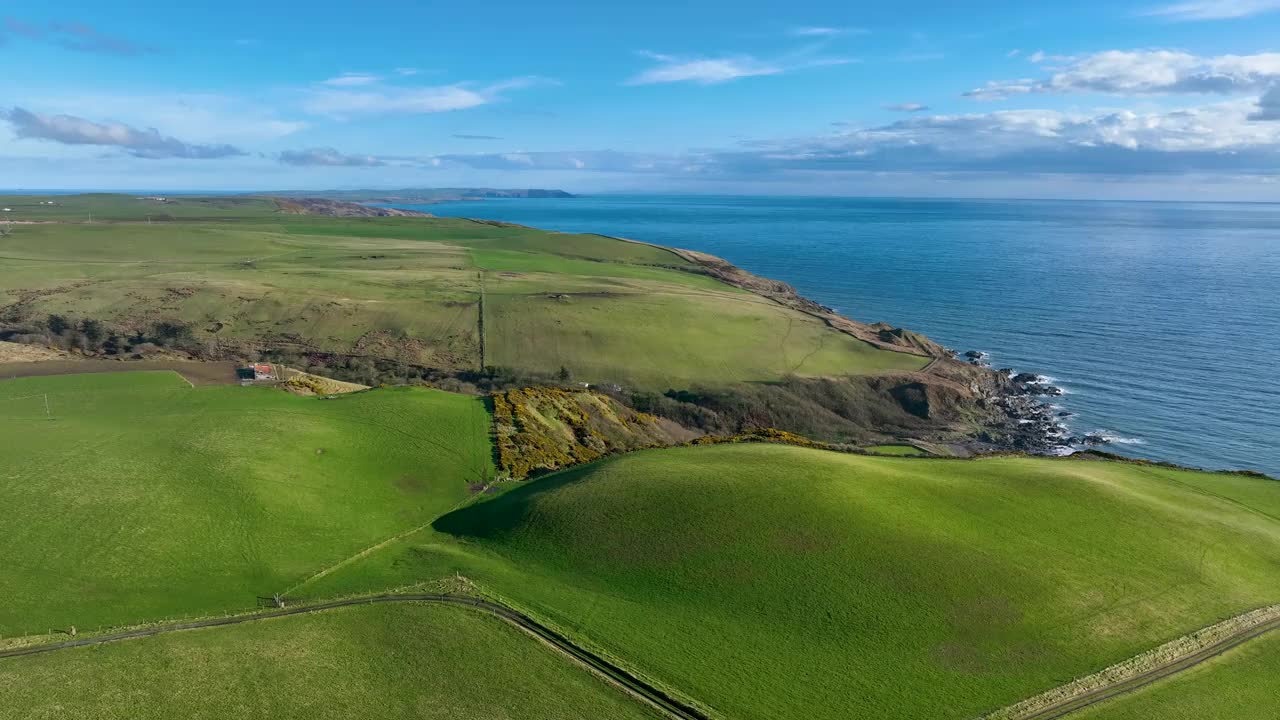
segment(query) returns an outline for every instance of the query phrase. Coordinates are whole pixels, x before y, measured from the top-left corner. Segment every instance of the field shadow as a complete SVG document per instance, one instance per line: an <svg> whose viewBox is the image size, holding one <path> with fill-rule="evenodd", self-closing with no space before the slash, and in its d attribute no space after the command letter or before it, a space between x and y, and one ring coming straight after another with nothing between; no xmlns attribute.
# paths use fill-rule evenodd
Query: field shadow
<svg viewBox="0 0 1280 720"><path fill-rule="evenodd" d="M596 463L577 467L530 481L520 487L493 498L448 513L436 519L432 525L433 529L456 536L483 539L499 538L521 526L530 515L535 499L540 495L584 479Z"/></svg>

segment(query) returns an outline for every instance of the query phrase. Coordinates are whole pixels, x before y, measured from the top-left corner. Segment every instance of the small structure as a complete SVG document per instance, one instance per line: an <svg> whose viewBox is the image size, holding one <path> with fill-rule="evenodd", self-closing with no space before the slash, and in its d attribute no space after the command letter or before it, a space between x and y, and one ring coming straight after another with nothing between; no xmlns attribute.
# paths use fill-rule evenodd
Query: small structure
<svg viewBox="0 0 1280 720"><path fill-rule="evenodd" d="M244 367L237 369L237 376L242 382L251 381L267 381L276 379L276 376L273 365L266 363L254 363Z"/></svg>

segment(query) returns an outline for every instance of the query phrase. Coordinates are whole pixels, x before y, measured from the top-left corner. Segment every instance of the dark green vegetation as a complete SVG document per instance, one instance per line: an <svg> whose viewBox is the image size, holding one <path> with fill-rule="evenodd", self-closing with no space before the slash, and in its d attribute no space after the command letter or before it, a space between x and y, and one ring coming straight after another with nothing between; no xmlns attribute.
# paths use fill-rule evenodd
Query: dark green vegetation
<svg viewBox="0 0 1280 720"><path fill-rule="evenodd" d="M252 607L257 596L269 596L398 533L422 525L469 497L468 486L486 483L492 475L487 415L480 399L419 388L375 390L330 400L299 397L268 388L194 387L172 372L25 378L0 382L0 507L0 557L6 558L0 580L0 636L9 637L76 625L84 629Z"/></svg>
<svg viewBox="0 0 1280 720"><path fill-rule="evenodd" d="M186 632L0 663L0 716L31 718L79 717L148 719L189 718L372 718L468 718L502 720L521 718L609 719L655 718L654 713L549 649L493 617L464 609L421 604L350 608L216 629Z"/></svg>
<svg viewBox="0 0 1280 720"><path fill-rule="evenodd" d="M725 715L738 718L966 718L997 709L1226 617L1275 601L1280 567L1280 489L1270 480L1089 460L1003 458L972 461L880 458L768 445L728 445L642 452L562 472L445 516L426 531L304 589L316 594L399 584L412 578L462 572L486 589Z"/></svg>
<svg viewBox="0 0 1280 720"><path fill-rule="evenodd" d="M1280 633L1272 633L1235 649L1215 660L1160 683L1071 716L1080 720L1147 720L1153 718L1164 720L1274 720L1280 712L1280 705L1277 701L1277 679L1280 675Z"/></svg>

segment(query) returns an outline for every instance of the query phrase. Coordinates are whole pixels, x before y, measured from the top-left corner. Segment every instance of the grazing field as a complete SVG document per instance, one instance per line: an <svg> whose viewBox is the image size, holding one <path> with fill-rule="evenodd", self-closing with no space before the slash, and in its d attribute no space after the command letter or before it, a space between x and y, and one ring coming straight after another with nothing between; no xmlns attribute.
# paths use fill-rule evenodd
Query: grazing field
<svg viewBox="0 0 1280 720"><path fill-rule="evenodd" d="M1277 680L1280 676L1280 634L1273 632L1232 650L1215 660L1156 684L1072 715L1072 720L1148 720L1156 717L1162 720L1274 720L1280 716L1280 704L1277 700Z"/></svg>
<svg viewBox="0 0 1280 720"><path fill-rule="evenodd" d="M195 388L171 371L25 378L0 382L0 556L5 560L0 582L0 638L77 626L83 629L245 608L379 542L429 521L469 496L468 487L493 476L488 416L480 399L415 388L375 390L329 400L300 397L266 387L211 386Z"/></svg>
<svg viewBox="0 0 1280 720"><path fill-rule="evenodd" d="M1273 481L1081 459L996 458L971 461L881 458L766 445L725 445L642 452L559 473L444 516L427 532L309 588L315 594L397 583L460 571L498 595L731 718L968 718L998 708L1121 660L1212 622L1280 599L1280 488Z"/></svg>
<svg viewBox="0 0 1280 720"><path fill-rule="evenodd" d="M58 222L17 226L0 240L0 334L38 334L50 314L99 321L122 332L137 332L162 321L183 323L201 348L246 354L263 349L387 360L445 371L471 371L490 364L549 375L566 366L582 381L630 383L660 390L679 385L775 380L785 375L850 375L921 369L928 359L881 349L829 328L819 320L713 279L686 259L666 249L599 236L554 233L523 227L444 218L331 218L278 213L266 200L220 198L179 200L170 204L119 195L53 197L56 206L40 205L41 198L9 198L27 219L67 220L94 212L95 224ZM154 206L172 211L174 222L141 222Z"/></svg>
<svg viewBox="0 0 1280 720"><path fill-rule="evenodd" d="M380 605L349 608L220 628L178 633L0 662L0 718L49 718L74 717L149 719L188 718L368 719L471 718L479 720L513 720L517 718L554 718L568 720L659 718L635 700L530 637L492 617L464 609L423 605Z"/></svg>

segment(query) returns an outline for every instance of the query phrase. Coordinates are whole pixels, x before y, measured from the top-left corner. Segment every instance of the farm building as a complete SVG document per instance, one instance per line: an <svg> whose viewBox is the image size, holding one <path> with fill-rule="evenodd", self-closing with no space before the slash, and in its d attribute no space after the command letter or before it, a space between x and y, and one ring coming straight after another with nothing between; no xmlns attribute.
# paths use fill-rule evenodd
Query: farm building
<svg viewBox="0 0 1280 720"><path fill-rule="evenodd" d="M272 380L276 379L276 377L273 366L267 363L254 363L237 370L237 375L240 380L252 380L257 381Z"/></svg>

